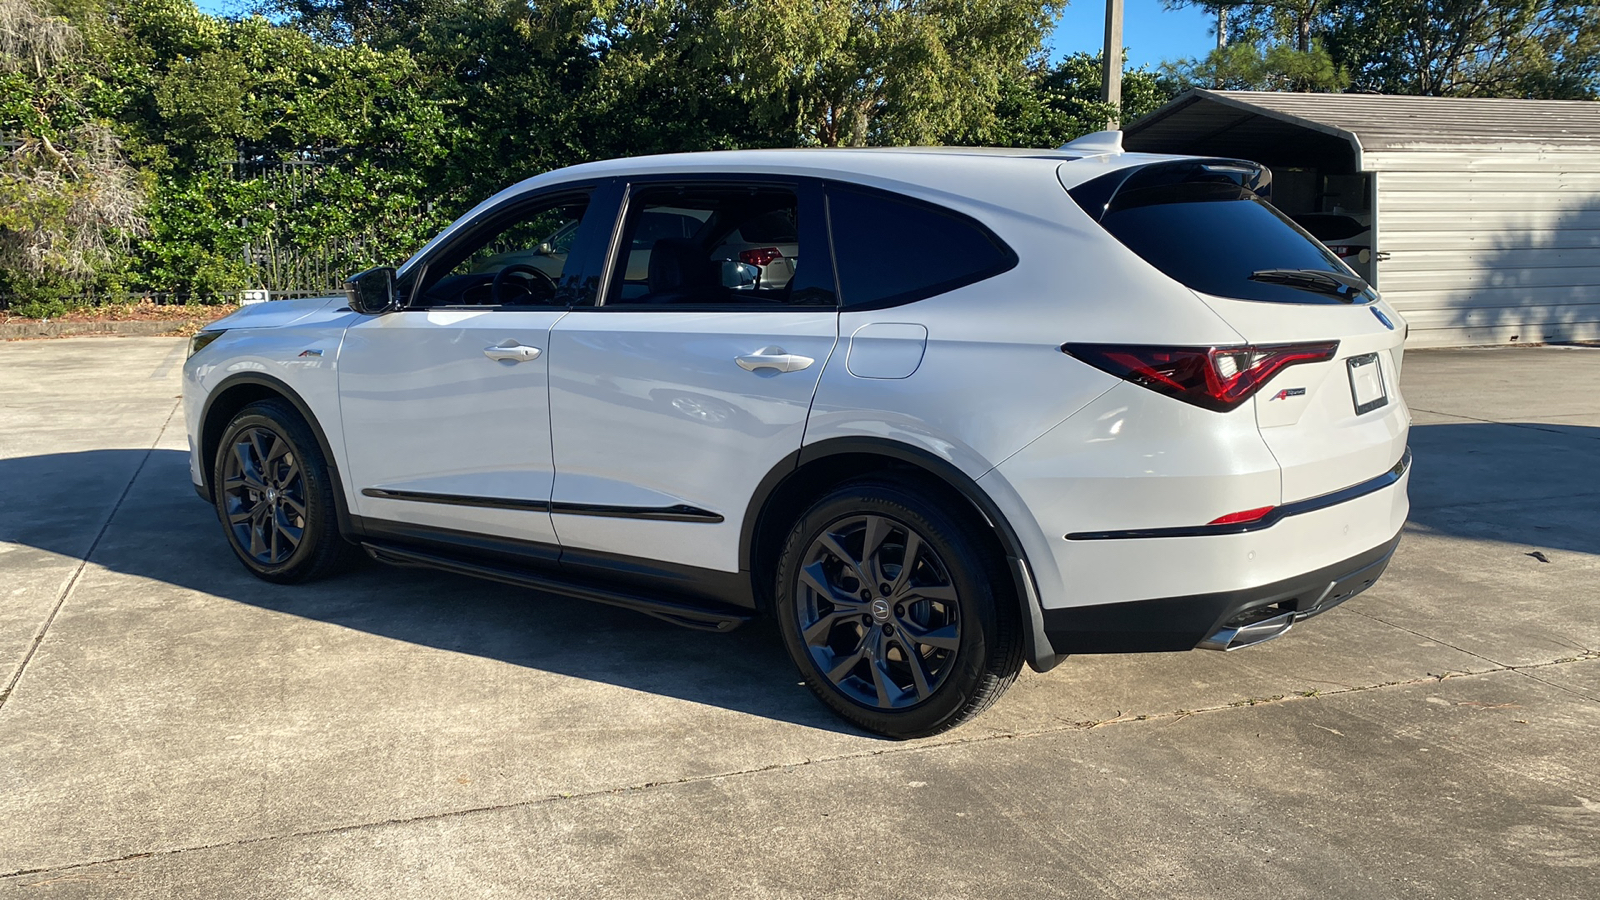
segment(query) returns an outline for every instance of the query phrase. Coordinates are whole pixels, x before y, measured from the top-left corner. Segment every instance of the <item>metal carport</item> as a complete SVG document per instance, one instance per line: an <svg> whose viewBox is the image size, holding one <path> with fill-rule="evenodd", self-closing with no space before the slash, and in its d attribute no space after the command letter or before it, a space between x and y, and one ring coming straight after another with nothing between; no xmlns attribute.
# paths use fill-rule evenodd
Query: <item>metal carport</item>
<svg viewBox="0 0 1600 900"><path fill-rule="evenodd" d="M1600 339L1600 102L1192 90L1125 128L1124 146L1131 151L1223 156L1256 160L1274 169L1274 202L1290 213L1342 212L1370 222L1373 258L1367 272L1386 298L1408 318L1414 347Z"/></svg>

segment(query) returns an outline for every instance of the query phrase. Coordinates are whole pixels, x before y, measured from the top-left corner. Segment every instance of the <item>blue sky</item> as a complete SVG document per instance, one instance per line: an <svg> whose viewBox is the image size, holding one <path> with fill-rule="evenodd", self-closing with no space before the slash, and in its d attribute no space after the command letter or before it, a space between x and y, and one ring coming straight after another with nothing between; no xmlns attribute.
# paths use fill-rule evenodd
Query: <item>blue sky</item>
<svg viewBox="0 0 1600 900"><path fill-rule="evenodd" d="M1208 32L1214 21L1196 8L1166 11L1161 0L1125 0L1124 40L1130 64L1154 67L1165 60L1204 55L1214 46L1214 37ZM1067 7L1051 42L1056 58L1075 51L1098 52L1103 44L1105 5L1103 0L1077 0ZM197 0L200 9L215 14L236 12L244 5L238 0Z"/></svg>
<svg viewBox="0 0 1600 900"><path fill-rule="evenodd" d="M1166 60L1202 56L1215 46L1215 36L1209 31L1215 24L1214 18L1193 7L1168 11L1160 0L1125 0L1124 43L1130 65L1154 67ZM1051 42L1055 58L1077 51L1098 53L1104 42L1105 0L1077 0L1067 7Z"/></svg>

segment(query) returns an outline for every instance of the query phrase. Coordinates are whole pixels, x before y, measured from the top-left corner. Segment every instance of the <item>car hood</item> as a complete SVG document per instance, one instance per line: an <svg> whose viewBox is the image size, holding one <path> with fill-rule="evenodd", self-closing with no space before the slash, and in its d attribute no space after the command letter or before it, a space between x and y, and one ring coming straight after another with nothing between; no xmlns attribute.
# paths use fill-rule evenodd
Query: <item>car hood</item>
<svg viewBox="0 0 1600 900"><path fill-rule="evenodd" d="M346 302L344 296L326 296L322 297L277 300L245 306L237 311L206 326L205 331L279 327L294 323L318 311L334 305L342 305Z"/></svg>

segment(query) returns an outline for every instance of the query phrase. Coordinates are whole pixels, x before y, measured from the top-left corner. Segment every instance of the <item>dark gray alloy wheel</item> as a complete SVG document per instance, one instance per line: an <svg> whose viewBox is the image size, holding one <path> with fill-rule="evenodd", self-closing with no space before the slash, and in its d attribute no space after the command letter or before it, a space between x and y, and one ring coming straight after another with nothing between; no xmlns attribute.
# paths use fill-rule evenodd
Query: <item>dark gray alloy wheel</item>
<svg viewBox="0 0 1600 900"><path fill-rule="evenodd" d="M1021 668L1021 650L1013 598L1002 590L1004 572L977 533L912 492L891 484L857 483L841 487L812 507L791 534L780 565L778 611L787 646L814 693L844 718L872 731L899 739L943 732L979 713L997 698Z"/></svg>
<svg viewBox="0 0 1600 900"><path fill-rule="evenodd" d="M234 433L224 455L223 506L234 539L255 562L264 566L281 565L296 551L304 536L307 512L304 473L289 441L267 428L252 426Z"/></svg>
<svg viewBox="0 0 1600 900"><path fill-rule="evenodd" d="M799 572L798 625L812 659L834 688L859 703L881 709L905 709L927 700L947 679L960 642L961 623L957 593L938 555L911 526L882 514L847 517L829 526L813 539Z"/></svg>
<svg viewBox="0 0 1600 900"><path fill-rule="evenodd" d="M287 402L263 399L242 409L226 428L218 448L214 469L216 506L233 550L249 571L264 579L285 584L310 580L333 573L352 557L351 548L338 534L332 481L324 458L308 426Z"/></svg>

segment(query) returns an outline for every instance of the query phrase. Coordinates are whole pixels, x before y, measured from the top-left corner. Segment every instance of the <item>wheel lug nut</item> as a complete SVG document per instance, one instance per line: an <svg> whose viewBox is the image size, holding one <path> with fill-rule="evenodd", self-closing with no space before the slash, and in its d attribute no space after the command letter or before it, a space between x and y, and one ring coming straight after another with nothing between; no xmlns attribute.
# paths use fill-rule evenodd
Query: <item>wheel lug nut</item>
<svg viewBox="0 0 1600 900"><path fill-rule="evenodd" d="M883 627L883 631L886 636L893 636L895 630L893 625L885 623Z"/></svg>
<svg viewBox="0 0 1600 900"><path fill-rule="evenodd" d="M880 593L885 596L889 595L891 591L891 586L886 583L880 585Z"/></svg>
<svg viewBox="0 0 1600 900"><path fill-rule="evenodd" d="M863 602L869 602L872 598L872 594L870 590L866 589L861 589L860 596Z"/></svg>

